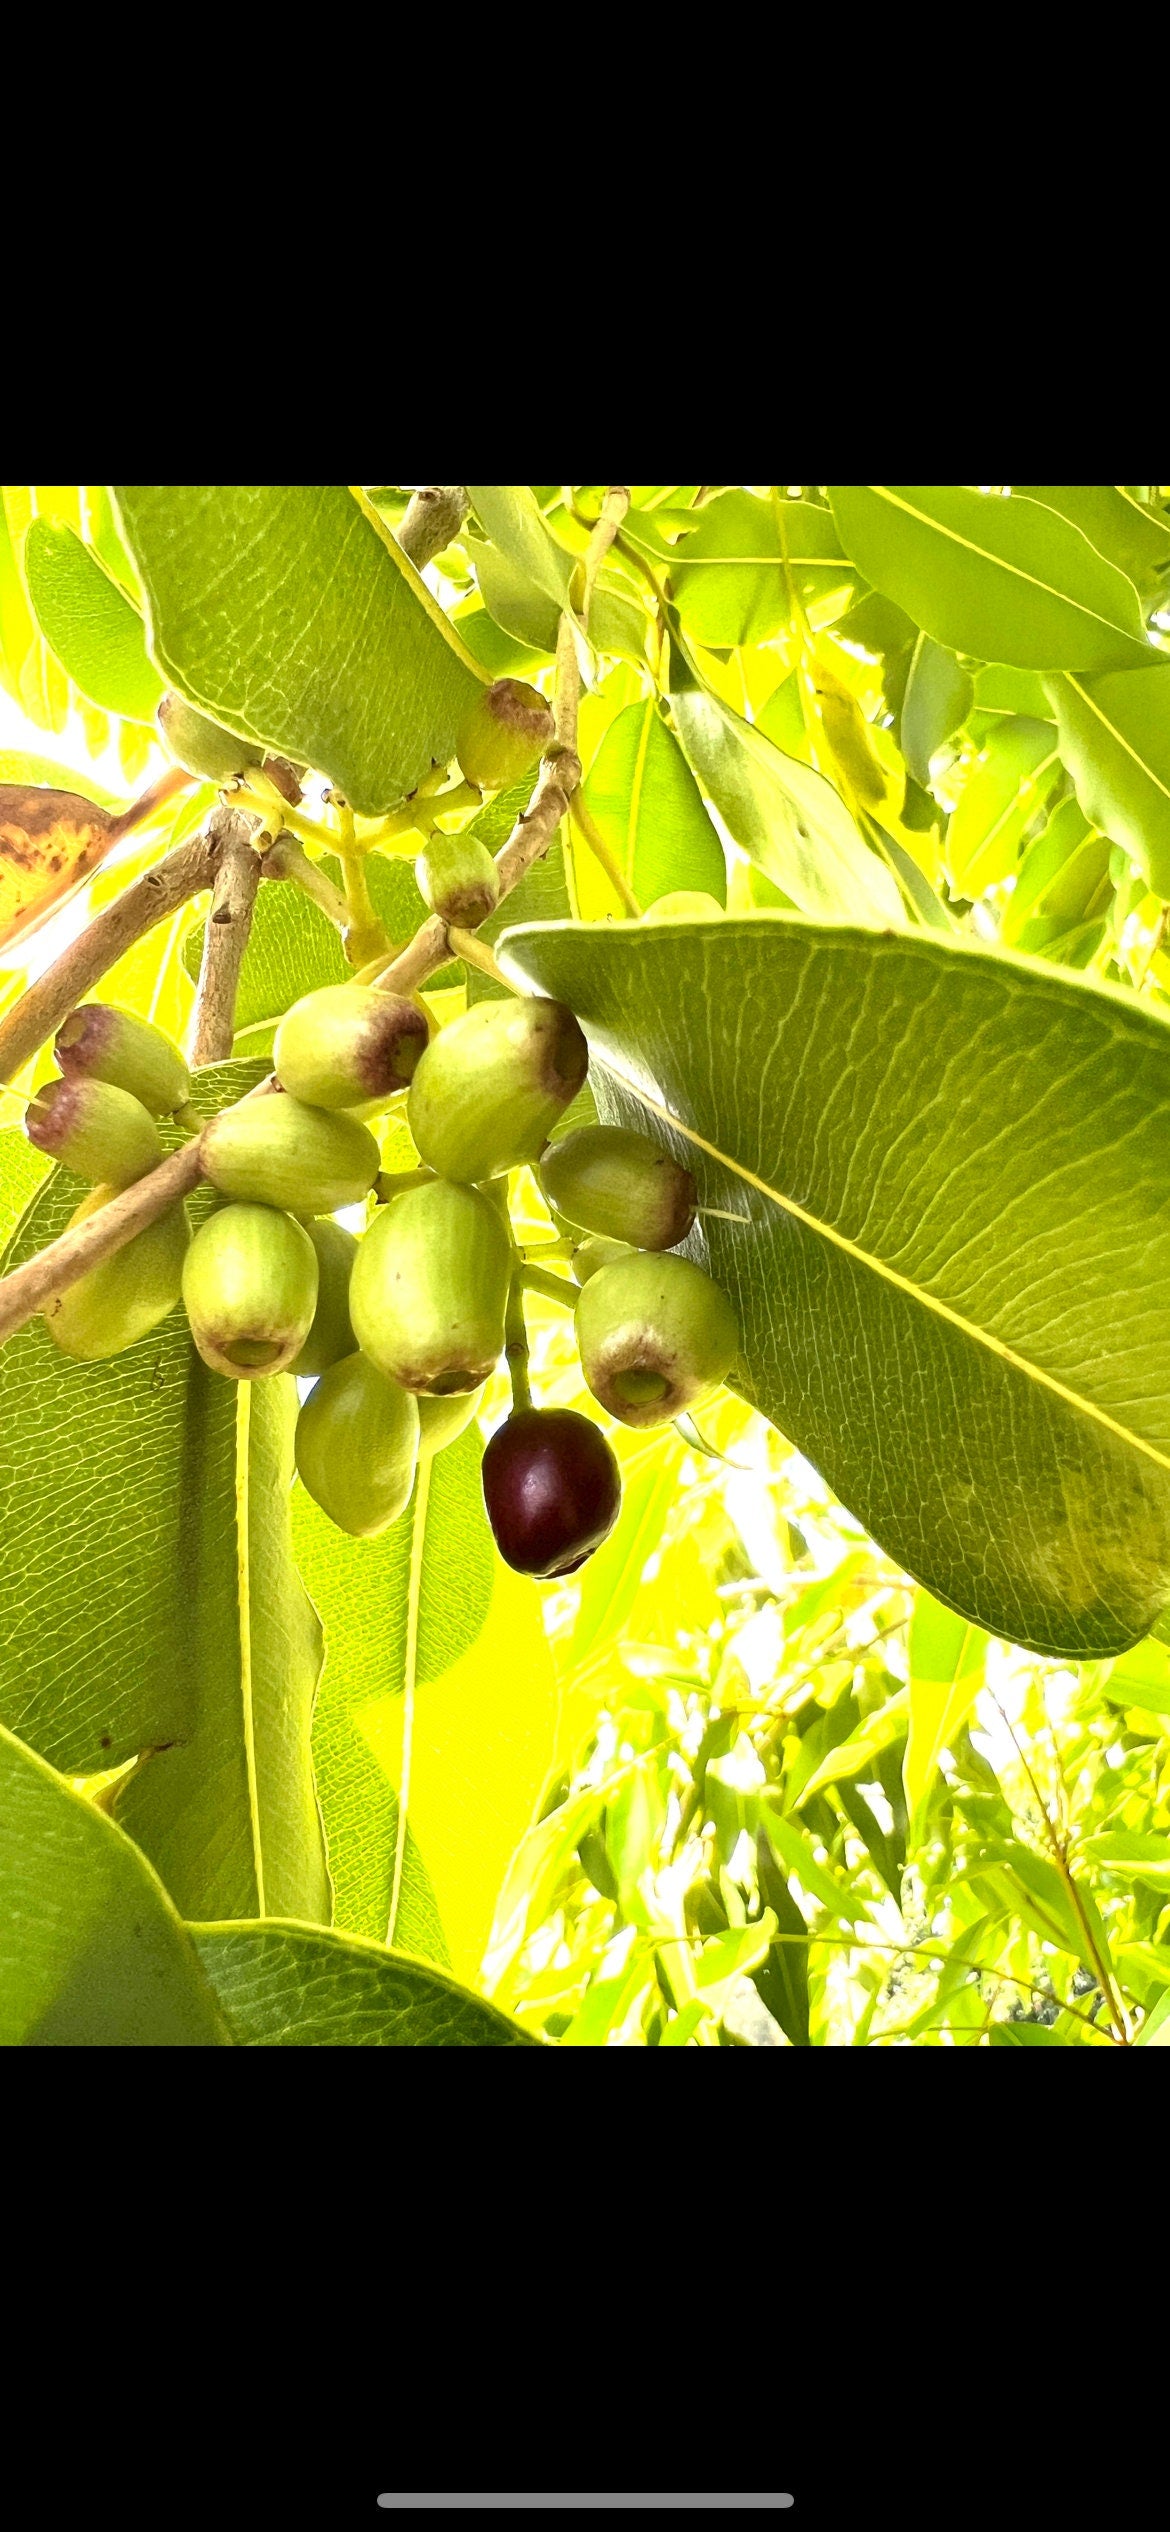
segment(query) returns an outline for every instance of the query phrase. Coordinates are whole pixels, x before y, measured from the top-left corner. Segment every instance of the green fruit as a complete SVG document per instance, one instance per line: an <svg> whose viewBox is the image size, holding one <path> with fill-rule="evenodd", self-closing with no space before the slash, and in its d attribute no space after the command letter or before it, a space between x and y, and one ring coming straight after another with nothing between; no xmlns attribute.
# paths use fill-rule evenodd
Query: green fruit
<svg viewBox="0 0 1170 2532"><path fill-rule="evenodd" d="M373 1115L409 1085L429 1037L427 1017L413 1001L393 993L349 983L319 989L294 1004L275 1032L273 1068L284 1090L314 1108L329 1111L351 1109Z"/></svg>
<svg viewBox="0 0 1170 2532"><path fill-rule="evenodd" d="M666 894L654 902L645 912L642 919L649 922L661 920L699 920L723 917L725 910L713 896L704 891L675 891Z"/></svg>
<svg viewBox="0 0 1170 2532"><path fill-rule="evenodd" d="M450 835L436 834L415 862L415 877L426 905L446 923L474 931L493 912L499 900L499 879L495 861L485 845L470 833Z"/></svg>
<svg viewBox="0 0 1170 2532"><path fill-rule="evenodd" d="M462 724L456 744L458 762L466 780L485 790L496 791L518 781L535 763L554 735L555 723L551 707L535 688L515 679L505 677L480 694Z"/></svg>
<svg viewBox="0 0 1170 2532"><path fill-rule="evenodd" d="M328 1217L309 1221L305 1226L317 1256L319 1281L316 1311L306 1342L289 1369L299 1377L317 1377L357 1348L349 1316L349 1285L358 1243L354 1235Z"/></svg>
<svg viewBox="0 0 1170 2532"><path fill-rule="evenodd" d="M506 1226L492 1204L475 1189L437 1180L400 1194L378 1214L360 1242L350 1286L350 1312L357 1343L381 1371L410 1390L446 1396L475 1390L488 1378L504 1347L504 1316L511 1274L512 1250Z"/></svg>
<svg viewBox="0 0 1170 2532"><path fill-rule="evenodd" d="M652 1251L672 1248L687 1236L694 1223L696 1190L693 1175L650 1138L632 1129L592 1125L568 1134L545 1150L537 1175L547 1202L581 1229Z"/></svg>
<svg viewBox="0 0 1170 2532"><path fill-rule="evenodd" d="M111 1083L83 1075L47 1081L37 1090L26 1112L25 1130L34 1146L91 1184L125 1188L161 1162L164 1148L153 1120L138 1098Z"/></svg>
<svg viewBox="0 0 1170 2532"><path fill-rule="evenodd" d="M158 707L157 720L162 742L171 758L193 776L222 786L249 767L261 765L264 750L252 740L242 739L221 728L172 691L164 695Z"/></svg>
<svg viewBox="0 0 1170 2532"><path fill-rule="evenodd" d="M49 1334L62 1353L79 1360L102 1360L122 1352L164 1318L180 1299L182 1272L191 1234L182 1203L145 1227L135 1238L42 1306ZM89 1192L70 1219L70 1229L103 1208L118 1191L107 1185Z"/></svg>
<svg viewBox="0 0 1170 2532"><path fill-rule="evenodd" d="M583 1286L592 1276L606 1266L637 1252L627 1243L607 1237L591 1236L574 1248L571 1262L573 1275L578 1284Z"/></svg>
<svg viewBox="0 0 1170 2532"><path fill-rule="evenodd" d="M152 1115L170 1115L185 1105L190 1096L190 1076L186 1062L174 1041L155 1025L115 1006L95 1003L80 1006L62 1023L53 1046L64 1077L90 1076L112 1084L135 1097Z"/></svg>
<svg viewBox="0 0 1170 2532"><path fill-rule="evenodd" d="M417 1400L420 1420L419 1443L419 1459L429 1459L455 1441L472 1421L477 1411L483 1392L481 1387L467 1393L444 1396L422 1393Z"/></svg>
<svg viewBox="0 0 1170 2532"><path fill-rule="evenodd" d="M259 1204L232 1203L214 1212L197 1232L188 1251L182 1277L182 1295L198 1352L210 1368L231 1378L250 1379L289 1369L304 1345L313 1322L318 1293L318 1259L309 1233L288 1215Z"/></svg>
<svg viewBox="0 0 1170 2532"><path fill-rule="evenodd" d="M690 1261L670 1255L637 1253L601 1269L583 1286L576 1309L576 1332L585 1380L593 1396L618 1420L636 1429L669 1422L716 1389L734 1364L739 1348L739 1326L731 1301L704 1271Z"/></svg>
<svg viewBox="0 0 1170 2532"><path fill-rule="evenodd" d="M385 1376L360 1352L354 1352L325 1371L300 1409L294 1447L298 1471L309 1494L336 1526L355 1537L376 1537L403 1513L412 1491L419 1444L419 1414L416 1399Z"/></svg>
<svg viewBox="0 0 1170 2532"><path fill-rule="evenodd" d="M540 1156L552 1127L583 1085L588 1065L587 1043L572 1013L552 1000L510 998L479 1002L438 1034L422 1057L409 1094L406 1117L421 1160L446 1178L464 1183L479 1182Z"/></svg>
<svg viewBox="0 0 1170 2532"><path fill-rule="evenodd" d="M283 1092L266 1094L220 1112L203 1131L202 1156L205 1174L220 1191L231 1198L308 1216L331 1213L361 1201L371 1190L380 1167L379 1147L364 1125L344 1114L331 1114Z"/></svg>

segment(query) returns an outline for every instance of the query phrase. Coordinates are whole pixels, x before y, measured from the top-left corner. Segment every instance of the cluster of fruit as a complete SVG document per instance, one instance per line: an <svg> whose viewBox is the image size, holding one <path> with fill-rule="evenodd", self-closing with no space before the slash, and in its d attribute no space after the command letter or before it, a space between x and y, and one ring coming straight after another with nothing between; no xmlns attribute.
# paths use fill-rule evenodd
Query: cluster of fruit
<svg viewBox="0 0 1170 2532"><path fill-rule="evenodd" d="M550 999L484 1000L437 1034L420 1001L356 982L312 992L286 1015L275 1036L273 1080L202 1127L200 1161L217 1201L192 1237L181 1202L43 1306L49 1334L66 1354L90 1361L122 1352L182 1301L200 1357L215 1373L245 1381L287 1371L315 1382L299 1413L295 1453L302 1482L330 1519L353 1536L377 1536L407 1507L418 1463L463 1431L500 1356L523 1357L523 1267L508 1215L508 1172L532 1165L577 1279L568 1283L585 1383L613 1418L635 1428L669 1422L723 1380L738 1354L738 1324L728 1299L697 1264L672 1253L695 1222L695 1181L669 1152L638 1132L594 1125L548 1140L587 1076L587 1043L571 1011ZM30 1101L26 1129L36 1147L92 1183L73 1220L82 1220L161 1161L160 1116L194 1125L186 1063L162 1030L124 1011L96 1003L77 1008L55 1040L60 1070ZM542 1577L572 1572L611 1530L621 1500L617 1459L599 1426L575 1412L531 1407L521 1372L514 1414L492 1435L483 1460L484 1499L500 1551L515 1569ZM396 1189L366 1120L402 1101L421 1166ZM376 1193L382 1200L360 1239L330 1217Z"/></svg>

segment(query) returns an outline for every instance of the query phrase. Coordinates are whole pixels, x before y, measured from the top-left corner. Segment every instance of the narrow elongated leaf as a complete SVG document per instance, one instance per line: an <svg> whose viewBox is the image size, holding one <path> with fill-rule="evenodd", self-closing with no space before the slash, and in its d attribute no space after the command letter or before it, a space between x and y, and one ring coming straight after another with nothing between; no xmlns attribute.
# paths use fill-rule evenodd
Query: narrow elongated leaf
<svg viewBox="0 0 1170 2532"><path fill-rule="evenodd" d="M1124 1829L1088 1836L1083 1843L1083 1852L1098 1865L1124 1877L1163 1892L1170 1890L1170 1839L1165 1834L1145 1833Z"/></svg>
<svg viewBox="0 0 1170 2532"><path fill-rule="evenodd" d="M127 1837L14 1736L0 1728L0 2046L213 2046L230 2044L231 2035L191 1942L154 1873Z"/></svg>
<svg viewBox="0 0 1170 2532"><path fill-rule="evenodd" d="M912 1842L918 1843L927 1800L942 1752L968 1717L984 1677L988 1636L922 1592L917 1595L909 1633L909 1732L903 1764L903 1778Z"/></svg>
<svg viewBox="0 0 1170 2532"><path fill-rule="evenodd" d="M717 696L695 683L674 688L670 704L684 750L735 841L796 906L808 914L903 925L905 913L900 893L887 868L867 846L834 787L811 767L783 754L761 730L745 722Z"/></svg>
<svg viewBox="0 0 1170 2532"><path fill-rule="evenodd" d="M191 1928L195 1949L238 2044L249 2046L507 2047L541 2044L490 2004L432 1967L373 1943L299 1924L269 1922L254 1926L199 1924Z"/></svg>
<svg viewBox="0 0 1170 2532"><path fill-rule="evenodd" d="M55 655L82 695L105 711L150 724L164 689L162 679L148 656L142 617L73 528L65 523L38 518L31 523L24 544L24 569L29 592L42 632Z"/></svg>
<svg viewBox="0 0 1170 2532"><path fill-rule="evenodd" d="M151 657L168 682L223 726L326 773L360 814L378 815L392 808L435 763L451 760L461 722L485 676L379 516L356 490L327 486L114 486L120 525L143 582Z"/></svg>
<svg viewBox="0 0 1170 2532"><path fill-rule="evenodd" d="M475 1975L508 1859L527 1826L549 1763L556 1703L535 1593L497 1559L481 1503L479 1434L473 1427L421 1470L409 1510L380 1539L357 1542L332 1527L300 1486L294 1494L294 1532L299 1566L325 1625L327 1657L314 1731L314 1750L340 1926L385 1942L390 1919L403 1766L404 1715L409 1714L408 1840L394 1939L430 1956L444 1953L459 1974Z"/></svg>
<svg viewBox="0 0 1170 2532"><path fill-rule="evenodd" d="M702 890L725 902L726 872L723 849L678 739L662 718L652 697L624 708L612 722L593 761L583 791L585 806L615 856L640 904L647 907L670 890Z"/></svg>
<svg viewBox="0 0 1170 2532"><path fill-rule="evenodd" d="M1066 797L1057 805L1043 831L1025 850L1013 891L1001 917L1000 938L1009 946L1019 945L1028 922L1041 916L1070 925L1105 910L1110 890L1111 840L1089 824L1075 797Z"/></svg>
<svg viewBox="0 0 1170 2532"><path fill-rule="evenodd" d="M0 1533L4 1539L5 1592L0 1620L0 1712L40 1753L71 1774L93 1773L154 1752L121 1792L118 1815L145 1849L182 1910L259 1914L264 1903L328 1919L328 1889L309 1766L309 1725L320 1652L319 1629L290 1562L287 1506L296 1385L285 1377L249 1385L218 1379L198 1361L180 1308L129 1350L105 1362L80 1364L61 1355L37 1320L0 1348ZM19 1263L62 1229L80 1194L77 1181L53 1171L20 1221L5 1262ZM231 1063L197 1073L192 1098L203 1115L252 1086L264 1066Z"/></svg>
<svg viewBox="0 0 1170 2532"><path fill-rule="evenodd" d="M967 782L948 825L946 857L957 892L972 898L1007 876L1015 864L1022 835L1041 807L1045 790L1060 778L1060 760L1051 723L1011 718L993 729L983 756Z"/></svg>
<svg viewBox="0 0 1170 2532"><path fill-rule="evenodd" d="M1170 1648L1152 1636L1111 1664L1103 1691L1109 1698L1127 1706L1132 1705L1170 1714Z"/></svg>
<svg viewBox="0 0 1170 2532"><path fill-rule="evenodd" d="M1042 671L1139 667L1149 654L1134 584L1101 556L1078 527L1035 502L980 493L963 486L850 486L829 486L833 514L845 549L869 582L901 606L939 643L976 658Z"/></svg>
<svg viewBox="0 0 1170 2532"><path fill-rule="evenodd" d="M1068 675L1046 680L1046 690L1056 715L1060 751L1072 775L1080 805L1088 819L1132 856L1155 893L1170 899L1170 660L1155 668L1093 678Z"/></svg>
<svg viewBox="0 0 1170 2532"><path fill-rule="evenodd" d="M675 928L562 926L507 934L499 953L513 974L572 1005L591 1039L593 1090L607 1119L653 1125L697 1173L701 1203L741 1217L705 1220L687 1244L735 1298L743 1330L742 1389L819 1468L875 1538L940 1600L989 1631L1055 1654L1119 1652L1147 1631L1170 1596L1170 1189L1164 1159L1170 1091L1170 1028L1124 995L937 935L890 935L763 914Z"/></svg>
<svg viewBox="0 0 1170 2532"><path fill-rule="evenodd" d="M901 749L911 774L925 789L930 787L930 758L966 719L975 696L971 676L951 651L933 641L929 635L921 634L915 647L900 716L899 735Z"/></svg>

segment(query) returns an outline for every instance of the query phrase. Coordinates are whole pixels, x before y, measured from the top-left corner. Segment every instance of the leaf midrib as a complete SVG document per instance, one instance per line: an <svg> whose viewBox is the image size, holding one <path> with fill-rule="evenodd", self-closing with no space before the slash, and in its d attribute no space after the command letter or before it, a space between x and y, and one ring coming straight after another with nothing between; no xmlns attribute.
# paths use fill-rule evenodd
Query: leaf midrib
<svg viewBox="0 0 1170 2532"><path fill-rule="evenodd" d="M1165 798L1170 799L1170 789L1156 773L1151 765L1130 743L1119 728L1102 709L1077 676L1070 672L1065 672L1068 685L1073 687L1089 710L1138 769Z"/></svg>

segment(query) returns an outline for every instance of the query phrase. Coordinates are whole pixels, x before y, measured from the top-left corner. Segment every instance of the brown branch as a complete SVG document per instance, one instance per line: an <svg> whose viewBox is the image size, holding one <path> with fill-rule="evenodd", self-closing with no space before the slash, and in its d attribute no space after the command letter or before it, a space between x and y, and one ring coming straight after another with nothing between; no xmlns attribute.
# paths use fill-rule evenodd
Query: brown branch
<svg viewBox="0 0 1170 2532"><path fill-rule="evenodd" d="M107 832L107 849L137 827L143 825L180 791L192 788L196 779L183 768L172 766L122 812L114 817Z"/></svg>
<svg viewBox="0 0 1170 2532"><path fill-rule="evenodd" d="M208 833L215 859L215 878L212 904L206 925L196 1002L191 1053L191 1064L197 1067L230 1058L234 1040L234 1013L240 970L250 931L262 863L251 842L252 821L228 805L220 805L209 820Z"/></svg>
<svg viewBox="0 0 1170 2532"><path fill-rule="evenodd" d="M201 1179L200 1138L196 1138L80 1224L71 1229L0 1282L0 1344L36 1313L50 1296L71 1286L84 1274L120 1248L197 1185Z"/></svg>
<svg viewBox="0 0 1170 2532"><path fill-rule="evenodd" d="M208 834L202 832L174 850L136 882L111 907L105 908L26 992L0 1024L0 1081L10 1081L124 952L189 899L212 885L214 866Z"/></svg>
<svg viewBox="0 0 1170 2532"><path fill-rule="evenodd" d="M463 486L425 486L414 493L396 533L399 544L419 571L449 544L458 533L470 506L468 491Z"/></svg>

